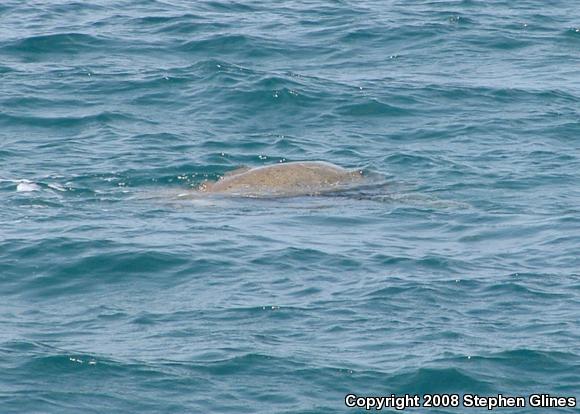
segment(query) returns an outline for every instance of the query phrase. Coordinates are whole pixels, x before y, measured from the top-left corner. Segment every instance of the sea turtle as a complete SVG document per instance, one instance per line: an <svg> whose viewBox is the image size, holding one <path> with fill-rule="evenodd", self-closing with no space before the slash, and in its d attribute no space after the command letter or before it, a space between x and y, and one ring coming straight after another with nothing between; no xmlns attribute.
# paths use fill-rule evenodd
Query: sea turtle
<svg viewBox="0 0 580 414"><path fill-rule="evenodd" d="M317 195L336 192L349 189L364 183L365 176L362 170L349 170L328 162L318 161L303 161L282 163L251 168L246 167L240 168L226 174L216 182L207 181L201 184L197 190L202 193L246 197L264 198L273 197L287 197L311 195Z"/></svg>

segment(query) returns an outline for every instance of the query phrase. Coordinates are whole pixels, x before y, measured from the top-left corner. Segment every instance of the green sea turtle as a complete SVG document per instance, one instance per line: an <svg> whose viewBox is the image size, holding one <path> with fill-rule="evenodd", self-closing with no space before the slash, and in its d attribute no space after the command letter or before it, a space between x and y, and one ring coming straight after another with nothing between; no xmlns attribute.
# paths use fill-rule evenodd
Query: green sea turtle
<svg viewBox="0 0 580 414"><path fill-rule="evenodd" d="M202 193L246 197L264 198L271 197L287 197L325 194L349 189L364 183L365 177L362 170L349 170L328 162L316 161L304 161L302 162L289 162L251 168L244 167L225 174L222 178L214 182L206 181L199 186L198 191Z"/></svg>

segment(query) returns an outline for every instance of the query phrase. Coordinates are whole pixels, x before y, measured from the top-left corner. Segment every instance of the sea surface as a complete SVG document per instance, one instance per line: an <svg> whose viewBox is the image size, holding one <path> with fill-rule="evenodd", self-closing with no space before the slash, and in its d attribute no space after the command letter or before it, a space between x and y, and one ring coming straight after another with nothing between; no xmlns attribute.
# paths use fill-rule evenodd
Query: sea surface
<svg viewBox="0 0 580 414"><path fill-rule="evenodd" d="M0 4L0 413L359 413L367 410L345 406L345 395L378 396L434 393L484 396L545 394L579 398L577 407L541 409L531 407L495 409L503 413L580 413L580 9L577 1L291 0L286 1L158 0L3 0ZM235 168L317 159L379 176L388 184L369 192L281 198L179 197ZM461 406L408 409L415 413L490 412Z"/></svg>

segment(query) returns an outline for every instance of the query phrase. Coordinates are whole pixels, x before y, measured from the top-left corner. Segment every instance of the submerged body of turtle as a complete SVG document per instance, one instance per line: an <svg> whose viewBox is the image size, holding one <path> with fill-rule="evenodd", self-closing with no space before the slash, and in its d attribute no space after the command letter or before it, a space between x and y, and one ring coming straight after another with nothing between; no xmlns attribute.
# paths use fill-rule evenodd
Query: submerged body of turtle
<svg viewBox="0 0 580 414"><path fill-rule="evenodd" d="M383 203L402 203L431 208L448 208L457 207L466 208L470 206L452 201L439 200L425 195L410 193L401 184L388 181L384 175L362 170L349 170L329 162L317 161L301 161L275 164L251 168L247 167L239 168L227 173L217 181L205 181L194 190L176 192L172 190L154 193L165 200L186 200L198 206L210 206L221 205L226 200L258 199L269 200L279 200L285 198L319 196L352 200L364 200ZM314 208L321 208L319 204Z"/></svg>

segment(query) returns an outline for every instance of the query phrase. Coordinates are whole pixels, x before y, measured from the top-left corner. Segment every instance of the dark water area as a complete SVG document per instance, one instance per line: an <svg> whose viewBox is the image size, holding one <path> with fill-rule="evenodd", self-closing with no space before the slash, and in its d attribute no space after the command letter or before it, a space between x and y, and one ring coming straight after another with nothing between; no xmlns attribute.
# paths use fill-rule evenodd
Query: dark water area
<svg viewBox="0 0 580 414"><path fill-rule="evenodd" d="M274 3L259 1L2 1L0 8L0 413L297 413L366 412L345 406L345 395L380 396L429 393L528 396L535 393L580 398L580 10L573 1L291 1ZM323 197L181 199L177 196L238 167L321 160L384 177L386 187ZM540 409L527 407L495 409L504 413L579 412L578 407ZM419 413L489 412L461 407L407 409Z"/></svg>

